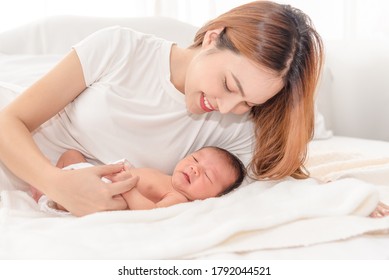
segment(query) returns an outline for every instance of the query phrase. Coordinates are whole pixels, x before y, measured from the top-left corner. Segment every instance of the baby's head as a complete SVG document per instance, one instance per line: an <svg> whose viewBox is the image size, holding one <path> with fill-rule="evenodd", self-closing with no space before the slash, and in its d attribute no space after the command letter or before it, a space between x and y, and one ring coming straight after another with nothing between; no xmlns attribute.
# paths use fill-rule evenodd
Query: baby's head
<svg viewBox="0 0 389 280"><path fill-rule="evenodd" d="M231 153L224 149L212 146L208 146L200 149L189 155L183 159L177 164L172 176L172 182L173 188L184 195L190 200L196 200L219 196L225 194L238 187L242 182L246 174L246 169L240 159Z"/></svg>

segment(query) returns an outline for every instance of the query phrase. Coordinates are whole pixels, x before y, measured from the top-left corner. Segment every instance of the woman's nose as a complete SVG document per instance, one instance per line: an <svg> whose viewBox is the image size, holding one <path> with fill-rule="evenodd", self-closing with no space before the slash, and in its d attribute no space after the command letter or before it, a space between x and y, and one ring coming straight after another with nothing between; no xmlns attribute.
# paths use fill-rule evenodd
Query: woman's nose
<svg viewBox="0 0 389 280"><path fill-rule="evenodd" d="M229 94L225 94L217 99L216 99L219 111L221 114L236 113L235 111L236 111L238 107L242 107L242 105L244 101L241 95L240 95L236 93L227 93Z"/></svg>
<svg viewBox="0 0 389 280"><path fill-rule="evenodd" d="M223 114L233 113L236 114L241 114L246 113L249 109L248 107L244 106L244 104L239 100L240 101L234 100L226 100L218 102L218 108L220 113Z"/></svg>
<svg viewBox="0 0 389 280"><path fill-rule="evenodd" d="M230 99L228 99L225 97L222 99L218 99L217 101L218 109L221 114L226 114L231 112L236 105L236 104L237 103Z"/></svg>

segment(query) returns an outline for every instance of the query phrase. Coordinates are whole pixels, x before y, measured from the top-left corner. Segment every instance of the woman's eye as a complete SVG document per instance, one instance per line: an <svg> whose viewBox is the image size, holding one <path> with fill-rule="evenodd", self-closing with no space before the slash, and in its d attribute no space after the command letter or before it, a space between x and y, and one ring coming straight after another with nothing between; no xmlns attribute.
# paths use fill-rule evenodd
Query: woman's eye
<svg viewBox="0 0 389 280"><path fill-rule="evenodd" d="M225 76L223 83L224 83L224 87L226 91L231 92L232 92L229 88L227 84L227 80Z"/></svg>
<svg viewBox="0 0 389 280"><path fill-rule="evenodd" d="M252 108L258 105L260 104L256 104L249 102L245 102L246 106Z"/></svg>

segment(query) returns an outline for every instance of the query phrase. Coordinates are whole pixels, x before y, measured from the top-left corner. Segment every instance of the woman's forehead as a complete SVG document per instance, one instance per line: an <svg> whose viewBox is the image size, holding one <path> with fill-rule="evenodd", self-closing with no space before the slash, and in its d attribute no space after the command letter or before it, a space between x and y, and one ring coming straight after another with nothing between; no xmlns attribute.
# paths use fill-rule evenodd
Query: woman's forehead
<svg viewBox="0 0 389 280"><path fill-rule="evenodd" d="M205 50L205 56L202 58L210 59L209 64L206 66L211 68L215 71L230 77L234 76L239 83L237 87L243 89L245 96L245 101L255 104L262 104L279 92L284 86L282 74L259 63L242 54L237 53L227 49L219 49L214 46L208 46ZM233 82L237 84L234 78Z"/></svg>
<svg viewBox="0 0 389 280"><path fill-rule="evenodd" d="M232 78L232 82L236 84L237 87L241 88L245 95L246 101L251 102L256 104L260 104L266 101L280 91L284 85L283 84L283 79L277 74L264 67L258 65L248 59L249 58L241 57L237 63L230 65L231 69L226 69L227 73L229 71Z"/></svg>

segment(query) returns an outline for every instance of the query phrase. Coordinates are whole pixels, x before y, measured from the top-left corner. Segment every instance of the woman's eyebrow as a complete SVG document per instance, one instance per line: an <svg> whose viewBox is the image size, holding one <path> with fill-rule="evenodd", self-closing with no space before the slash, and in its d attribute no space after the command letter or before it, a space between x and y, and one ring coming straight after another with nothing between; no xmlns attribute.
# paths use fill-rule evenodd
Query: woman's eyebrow
<svg viewBox="0 0 389 280"><path fill-rule="evenodd" d="M244 92L241 84L237 77L231 72L231 74L233 78L234 79L237 86L242 96L244 97L246 96Z"/></svg>

